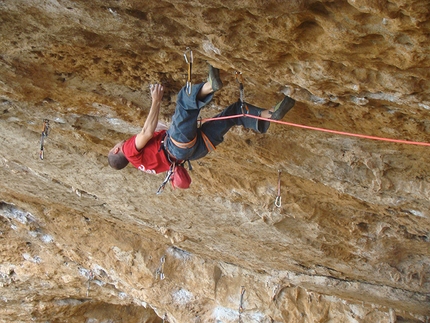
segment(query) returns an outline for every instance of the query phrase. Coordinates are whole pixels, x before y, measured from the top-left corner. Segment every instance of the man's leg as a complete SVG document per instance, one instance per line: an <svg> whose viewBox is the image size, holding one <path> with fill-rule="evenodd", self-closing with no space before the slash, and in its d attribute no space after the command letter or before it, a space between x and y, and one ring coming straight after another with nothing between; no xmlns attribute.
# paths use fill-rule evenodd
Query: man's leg
<svg viewBox="0 0 430 323"><path fill-rule="evenodd" d="M172 118L172 123L168 131L168 135L176 141L182 143L187 143L193 141L196 135L197 129L197 119L201 108L211 101L213 94L210 92L204 96L200 93L204 93L208 92L206 82L192 86L192 92L190 96L187 95L185 88L182 88L178 94L175 112Z"/></svg>
<svg viewBox="0 0 430 323"><path fill-rule="evenodd" d="M201 127L201 129L213 144L215 146L219 145L223 140L224 135L234 126L242 126L248 129L252 129L258 132L263 133L267 132L270 124L269 122L247 117L240 117L236 118L209 121L204 123ZM219 114L214 117L224 117L242 114L241 104L240 100L225 109ZM248 104L247 104L250 115L260 116L268 111L264 109Z"/></svg>
<svg viewBox="0 0 430 323"><path fill-rule="evenodd" d="M175 112L172 120L172 124L168 131L168 137L166 141L166 146L169 152L178 159L186 159L190 158L201 143L201 138L197 134L197 120L200 110L213 99L213 92L220 90L223 85L219 77L219 70L209 65L209 70L208 81L204 83L193 85L189 96L183 87L178 95Z"/></svg>
<svg viewBox="0 0 430 323"><path fill-rule="evenodd" d="M269 121L255 119L248 117L240 117L236 118L210 121L203 124L201 129L215 147L216 146L221 143L225 134L234 126L242 126L248 129L254 130L260 133L266 133L270 125ZM246 103L250 115L259 116L264 118L277 120L282 119L289 110L294 106L295 102L292 98L287 96L271 109L263 109ZM242 105L240 101L233 104L228 107L215 117L222 117L242 114Z"/></svg>

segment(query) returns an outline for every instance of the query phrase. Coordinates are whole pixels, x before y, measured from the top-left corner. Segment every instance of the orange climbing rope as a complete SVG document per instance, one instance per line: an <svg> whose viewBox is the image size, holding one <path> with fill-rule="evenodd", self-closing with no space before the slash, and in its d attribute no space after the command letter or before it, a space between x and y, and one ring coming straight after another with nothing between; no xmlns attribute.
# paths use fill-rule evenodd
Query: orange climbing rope
<svg viewBox="0 0 430 323"><path fill-rule="evenodd" d="M277 123L295 127L312 130L342 135L362 138L389 142L407 144L413 145L430 146L430 143L424 142L419 142L403 140L372 136L352 133L333 130L328 129L309 126L287 122L279 120L275 120L252 115L248 114L239 114L230 116L209 118L200 120L201 124L208 121L213 121L227 119L246 117Z"/></svg>

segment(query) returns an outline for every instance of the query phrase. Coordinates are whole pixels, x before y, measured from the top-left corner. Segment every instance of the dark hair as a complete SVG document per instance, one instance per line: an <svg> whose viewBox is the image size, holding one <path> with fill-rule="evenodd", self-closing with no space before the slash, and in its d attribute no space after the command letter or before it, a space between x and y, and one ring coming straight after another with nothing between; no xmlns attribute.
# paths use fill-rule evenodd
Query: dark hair
<svg viewBox="0 0 430 323"><path fill-rule="evenodd" d="M115 154L110 152L108 155L108 162L111 167L117 170L120 170L124 168L128 165L129 162L125 156L121 153L119 153Z"/></svg>

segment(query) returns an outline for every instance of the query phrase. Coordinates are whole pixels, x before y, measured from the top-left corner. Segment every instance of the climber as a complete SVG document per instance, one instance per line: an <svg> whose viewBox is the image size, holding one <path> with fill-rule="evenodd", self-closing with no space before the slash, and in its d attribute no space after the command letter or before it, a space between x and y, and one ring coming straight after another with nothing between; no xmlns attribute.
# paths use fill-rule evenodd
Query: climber
<svg viewBox="0 0 430 323"><path fill-rule="evenodd" d="M223 85L219 75L219 70L209 65L209 74L207 82L192 86L190 95L187 94L185 87L180 90L177 99L175 112L172 119L172 123L168 130L156 131L164 88L161 84L153 84L150 88L152 100L150 111L141 131L137 134L125 141L121 141L112 148L108 155L109 165L115 169L119 170L127 166L129 162L135 167L144 172L155 174L168 171L173 163L180 161L200 159L222 142L225 134L235 125L240 125L261 133L267 132L270 122L265 120L261 120L245 117L209 121L204 123L198 129L197 122L200 110L212 100L214 92L219 91ZM249 114L279 121L294 106L295 101L286 95L285 98L271 109L263 109L246 103ZM215 117L221 117L242 114L242 102L238 101L228 107Z"/></svg>

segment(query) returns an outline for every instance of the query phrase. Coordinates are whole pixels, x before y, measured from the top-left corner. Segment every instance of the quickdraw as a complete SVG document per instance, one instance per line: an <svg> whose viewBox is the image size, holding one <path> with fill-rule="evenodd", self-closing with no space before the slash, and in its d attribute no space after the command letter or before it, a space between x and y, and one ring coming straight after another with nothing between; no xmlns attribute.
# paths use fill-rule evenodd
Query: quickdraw
<svg viewBox="0 0 430 323"><path fill-rule="evenodd" d="M48 119L44 119L43 122L43 127L41 135L40 147L40 151L39 156L42 161L44 158L44 138L48 136L49 130L49 121Z"/></svg>
<svg viewBox="0 0 430 323"><path fill-rule="evenodd" d="M243 77L241 72L237 72L236 70L235 76L237 83L238 81L239 86L240 94L241 110L242 114L245 114L244 109L245 107L247 115L249 113L249 109L245 102L245 98L243 82Z"/></svg>
<svg viewBox="0 0 430 323"><path fill-rule="evenodd" d="M243 299L245 292L245 287L243 286L241 286L241 294L240 298L239 313L242 313L244 309L243 306Z"/></svg>
<svg viewBox="0 0 430 323"><path fill-rule="evenodd" d="M188 65L188 76L186 84L186 92L188 96L190 96L192 91L192 71L193 57L193 53L192 51L188 46L184 54L185 61ZM189 58L188 59L187 54L189 54Z"/></svg>
<svg viewBox="0 0 430 323"><path fill-rule="evenodd" d="M244 309L243 304L243 300L245 292L245 287L243 286L241 286L240 305L239 303L239 323L242 323L242 319L241 314L243 313Z"/></svg>
<svg viewBox="0 0 430 323"><path fill-rule="evenodd" d="M90 286L91 281L94 280L94 273L91 269L88 273L87 288L86 296L88 297L89 296Z"/></svg>
<svg viewBox="0 0 430 323"><path fill-rule="evenodd" d="M281 206L281 170L278 170L278 193L274 203L276 207L280 208Z"/></svg>
<svg viewBox="0 0 430 323"><path fill-rule="evenodd" d="M160 264L155 273L156 277L156 279L164 280L165 276L164 273L165 255L163 255L160 260Z"/></svg>
<svg viewBox="0 0 430 323"><path fill-rule="evenodd" d="M168 171L166 176L164 180L158 189L156 193L158 195L162 193L163 192L166 185L170 180L172 175L173 175L173 167L170 167L169 171Z"/></svg>

